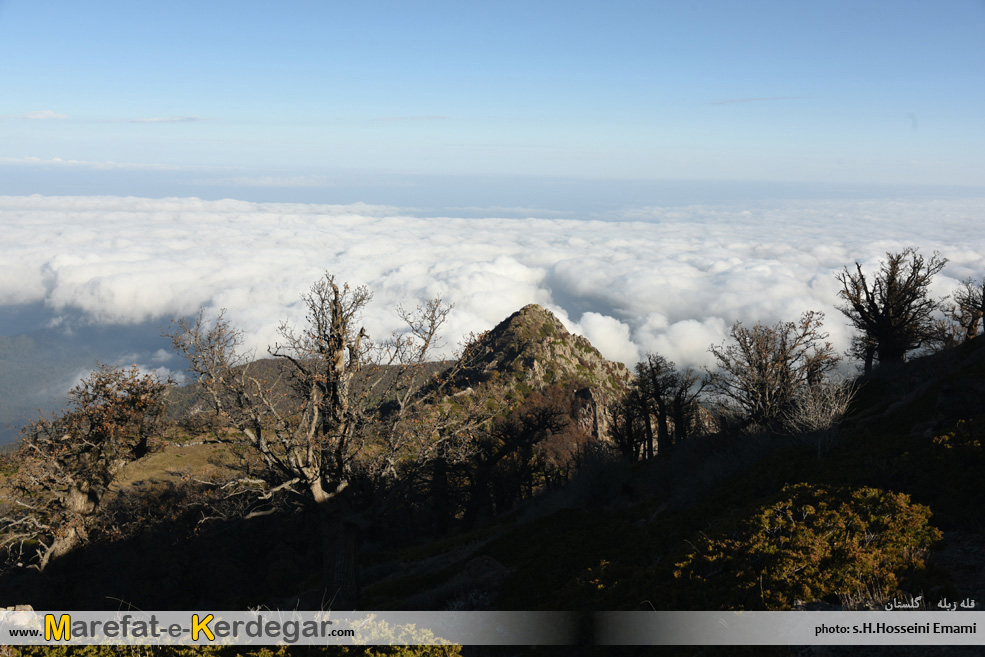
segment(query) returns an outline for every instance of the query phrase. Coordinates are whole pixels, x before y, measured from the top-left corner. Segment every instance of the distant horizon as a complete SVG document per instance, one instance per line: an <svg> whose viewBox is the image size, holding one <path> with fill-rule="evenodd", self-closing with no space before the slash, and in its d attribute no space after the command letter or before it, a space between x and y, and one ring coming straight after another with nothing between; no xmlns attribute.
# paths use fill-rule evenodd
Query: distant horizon
<svg viewBox="0 0 985 657"><path fill-rule="evenodd" d="M221 183L187 175L106 171L53 172L43 167L30 172L7 170L0 161L0 196L117 196L161 200L171 198L196 198L208 201L233 200L262 203L353 205L385 205L413 216L434 216L440 213L458 217L558 217L592 219L619 218L627 208L646 206L714 205L747 202L869 200L941 200L985 198L985 185L896 184L759 180L607 178L516 175L481 176L477 175L381 174L342 172L333 175L272 177L269 184L247 184L248 176L241 184Z"/></svg>

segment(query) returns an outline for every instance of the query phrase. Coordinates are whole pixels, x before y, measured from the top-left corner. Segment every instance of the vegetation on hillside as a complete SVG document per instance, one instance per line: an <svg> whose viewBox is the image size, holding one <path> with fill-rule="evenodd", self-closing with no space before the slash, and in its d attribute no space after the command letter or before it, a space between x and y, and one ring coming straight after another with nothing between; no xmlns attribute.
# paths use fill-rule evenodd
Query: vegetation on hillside
<svg viewBox="0 0 985 657"><path fill-rule="evenodd" d="M843 593L872 589L876 595L890 595L899 589L901 570L916 570L924 567L923 558L930 547L942 537L940 531L927 525L931 514L928 507L910 503L908 495L868 488L835 488L801 483L784 487L777 501L760 505L748 516L711 537L702 534L693 551L676 568L674 576L682 579L710 604L727 597L735 609L790 609L795 603L823 599Z"/></svg>
<svg viewBox="0 0 985 657"><path fill-rule="evenodd" d="M76 544L43 563L29 555L70 526L48 514L49 538L11 539L29 516L10 491L43 464L26 449L0 461L0 506L6 550L0 571L0 604L114 609L121 599L136 605L321 608L340 601L376 609L779 609L864 607L898 596L985 596L985 565L967 555L985 547L985 499L977 484L985 457L985 358L976 282L968 281L951 307L925 293L941 259L922 260L908 248L875 274L842 272L843 298L868 290L877 312L889 291L909 286L918 324L897 335L861 328L852 353L872 370L852 382L833 378L837 356L826 342L819 312L769 326L734 324L726 342L709 347L720 368L701 374L649 353L634 372L607 360L540 306L527 306L464 346L461 357L438 368L423 359L443 315L418 324L409 314L409 335L379 343L374 360L354 314L336 315L361 306L330 279L309 295L314 322L301 332L287 330L279 366L235 361L235 330L222 324L185 326L174 337L195 358L200 379L173 396L184 410L142 443L152 419L143 405L109 432L124 444L143 444L147 455L106 453L102 491ZM70 414L52 423L87 444L96 424L76 425ZM55 486L35 490L36 506L68 499ZM125 390L100 405L136 402L142 393ZM202 450L184 470L178 454ZM206 590L190 585L206 573L214 584ZM350 587L333 567L356 579Z"/></svg>

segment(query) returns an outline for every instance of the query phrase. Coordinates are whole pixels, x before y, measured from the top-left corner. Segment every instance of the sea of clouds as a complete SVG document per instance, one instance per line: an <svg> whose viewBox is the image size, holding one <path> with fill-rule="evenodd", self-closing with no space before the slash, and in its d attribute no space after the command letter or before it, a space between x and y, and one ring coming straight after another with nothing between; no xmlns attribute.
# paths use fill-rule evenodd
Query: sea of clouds
<svg viewBox="0 0 985 657"><path fill-rule="evenodd" d="M276 340L280 321L303 322L304 311L299 295L327 271L342 281L370 286L375 295L363 318L370 336L380 337L402 328L394 310L398 304L410 308L435 295L456 306L446 327L446 354L451 355L464 334L488 329L527 303L538 303L552 310L571 330L587 337L606 357L632 365L646 352L655 351L682 365L711 366L708 346L722 341L734 321L771 323L795 319L809 308L827 313L826 328L839 351L847 348L852 333L839 312L837 272L858 260L871 272L885 253L916 245L928 256L937 249L951 261L931 289L938 297L950 293L963 278L985 274L985 199L745 202L739 205L628 208L614 219L416 217L391 206L266 203L188 198L0 196L0 233L4 247L0 267L0 307L44 307L46 326L70 332L79 325L159 325L204 308L208 316L227 308L227 317L245 332L249 346L261 353ZM143 367L162 367L169 357L159 350Z"/></svg>

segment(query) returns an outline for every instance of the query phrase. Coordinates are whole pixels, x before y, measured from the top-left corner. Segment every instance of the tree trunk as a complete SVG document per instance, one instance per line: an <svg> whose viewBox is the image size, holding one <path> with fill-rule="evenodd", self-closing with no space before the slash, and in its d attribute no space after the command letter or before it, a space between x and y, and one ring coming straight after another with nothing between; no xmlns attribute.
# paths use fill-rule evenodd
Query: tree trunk
<svg viewBox="0 0 985 657"><path fill-rule="evenodd" d="M661 397L657 397L658 409L658 416L657 455L665 458L670 455L671 447L670 435L668 425L668 414L666 404Z"/></svg>
<svg viewBox="0 0 985 657"><path fill-rule="evenodd" d="M463 516L463 525L466 530L474 528L480 511L490 508L491 503L490 496L491 466L486 464L480 464L471 478L470 495L468 505Z"/></svg>
<svg viewBox="0 0 985 657"><path fill-rule="evenodd" d="M645 433L644 456L645 460L651 460L654 456L654 439L651 418L648 406L644 404L641 408L645 426Z"/></svg>
<svg viewBox="0 0 985 657"><path fill-rule="evenodd" d="M70 553L82 545L87 534L86 528L89 523L89 519L95 512L99 505L101 498L99 493L84 482L80 484L71 483L62 501L63 506L69 513L69 520L63 525L64 533L56 536L51 545L45 552L38 567L42 572L50 563Z"/></svg>
<svg viewBox="0 0 985 657"><path fill-rule="evenodd" d="M899 337L895 335L888 335L881 338L876 349L880 366L892 363L904 363L908 345Z"/></svg>
<svg viewBox="0 0 985 657"><path fill-rule="evenodd" d="M685 400L678 397L674 399L673 408L673 422L674 426L673 447L677 447L683 444L690 434L694 420L694 414L692 405Z"/></svg>
<svg viewBox="0 0 985 657"><path fill-rule="evenodd" d="M75 527L69 527L67 533L56 537L51 545L44 554L39 565L39 570L43 572L51 562L56 560L72 552L82 544L83 540L81 535Z"/></svg>

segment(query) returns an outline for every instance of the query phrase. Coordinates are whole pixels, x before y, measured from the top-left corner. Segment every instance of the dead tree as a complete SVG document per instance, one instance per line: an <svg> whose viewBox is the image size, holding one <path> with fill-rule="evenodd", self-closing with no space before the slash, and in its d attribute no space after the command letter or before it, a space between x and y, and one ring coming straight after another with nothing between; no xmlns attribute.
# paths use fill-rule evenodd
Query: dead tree
<svg viewBox="0 0 985 657"><path fill-rule="evenodd" d="M955 324L957 329L954 336L956 342L965 342L977 336L981 330L983 318L985 314L985 278L979 283L970 277L962 281L962 287L956 290L952 294L953 303L948 304L945 308L945 315Z"/></svg>
<svg viewBox="0 0 985 657"><path fill-rule="evenodd" d="M849 380L833 380L802 388L784 414L784 426L791 433L815 438L817 443L817 455L820 459L835 441L840 423L848 411L857 391L855 383Z"/></svg>
<svg viewBox="0 0 985 657"><path fill-rule="evenodd" d="M408 327L404 334L373 344L359 323L361 312L373 297L367 288L336 284L334 277L327 274L301 296L307 308L306 325L299 330L283 322L278 330L282 340L268 349L269 354L285 364L288 393L280 381L265 380L258 375L249 354L237 353L244 340L241 332L230 326L222 313L211 325L200 315L196 322L177 321L169 334L175 348L186 356L214 412L240 432L234 439L256 450L266 464L264 501L286 493L315 510L323 538L325 579L337 608L346 608L358 601L359 589L356 573L358 532L372 521L371 513L359 508L349 490L355 481L367 482L380 499L394 494L395 484L411 465L421 467L434 452L436 426L421 411L421 397L416 394L425 378L425 364L437 345L437 335L450 309L435 298L413 312L397 311Z"/></svg>
<svg viewBox="0 0 985 657"><path fill-rule="evenodd" d="M168 384L150 375L141 375L136 365L126 370L101 364L69 393L71 408L54 420L40 419L25 428L15 460L19 468L7 483L12 495L6 501L6 512L0 520L0 544L16 554L17 562L43 570L54 560L71 552L86 542L94 526L96 514L112 484L125 466L148 453L148 439L157 431L164 409L164 395Z"/></svg>
<svg viewBox="0 0 985 657"><path fill-rule="evenodd" d="M667 457L674 446L684 441L692 430L697 412L697 401L706 383L691 369L678 370L674 363L657 354L648 353L644 361L637 364L635 387L647 413L643 425L647 427L646 458L652 458L654 454L650 415L657 420L656 454Z"/></svg>
<svg viewBox="0 0 985 657"><path fill-rule="evenodd" d="M613 441L621 453L632 462L637 462L647 457L646 448L648 439L652 444L652 425L649 407L637 386L632 386L618 402L613 413L610 431Z"/></svg>
<svg viewBox="0 0 985 657"><path fill-rule="evenodd" d="M837 277L843 288L839 294L847 302L838 308L860 333L853 344L852 354L863 358L866 373L870 373L874 357L882 364L903 362L908 352L936 341L939 337L939 330L933 314L941 307L943 301L929 297L929 286L933 277L943 269L948 261L935 252L928 261L914 248L910 247L898 253L887 253L878 273L869 280L856 261L854 273L846 267Z"/></svg>

